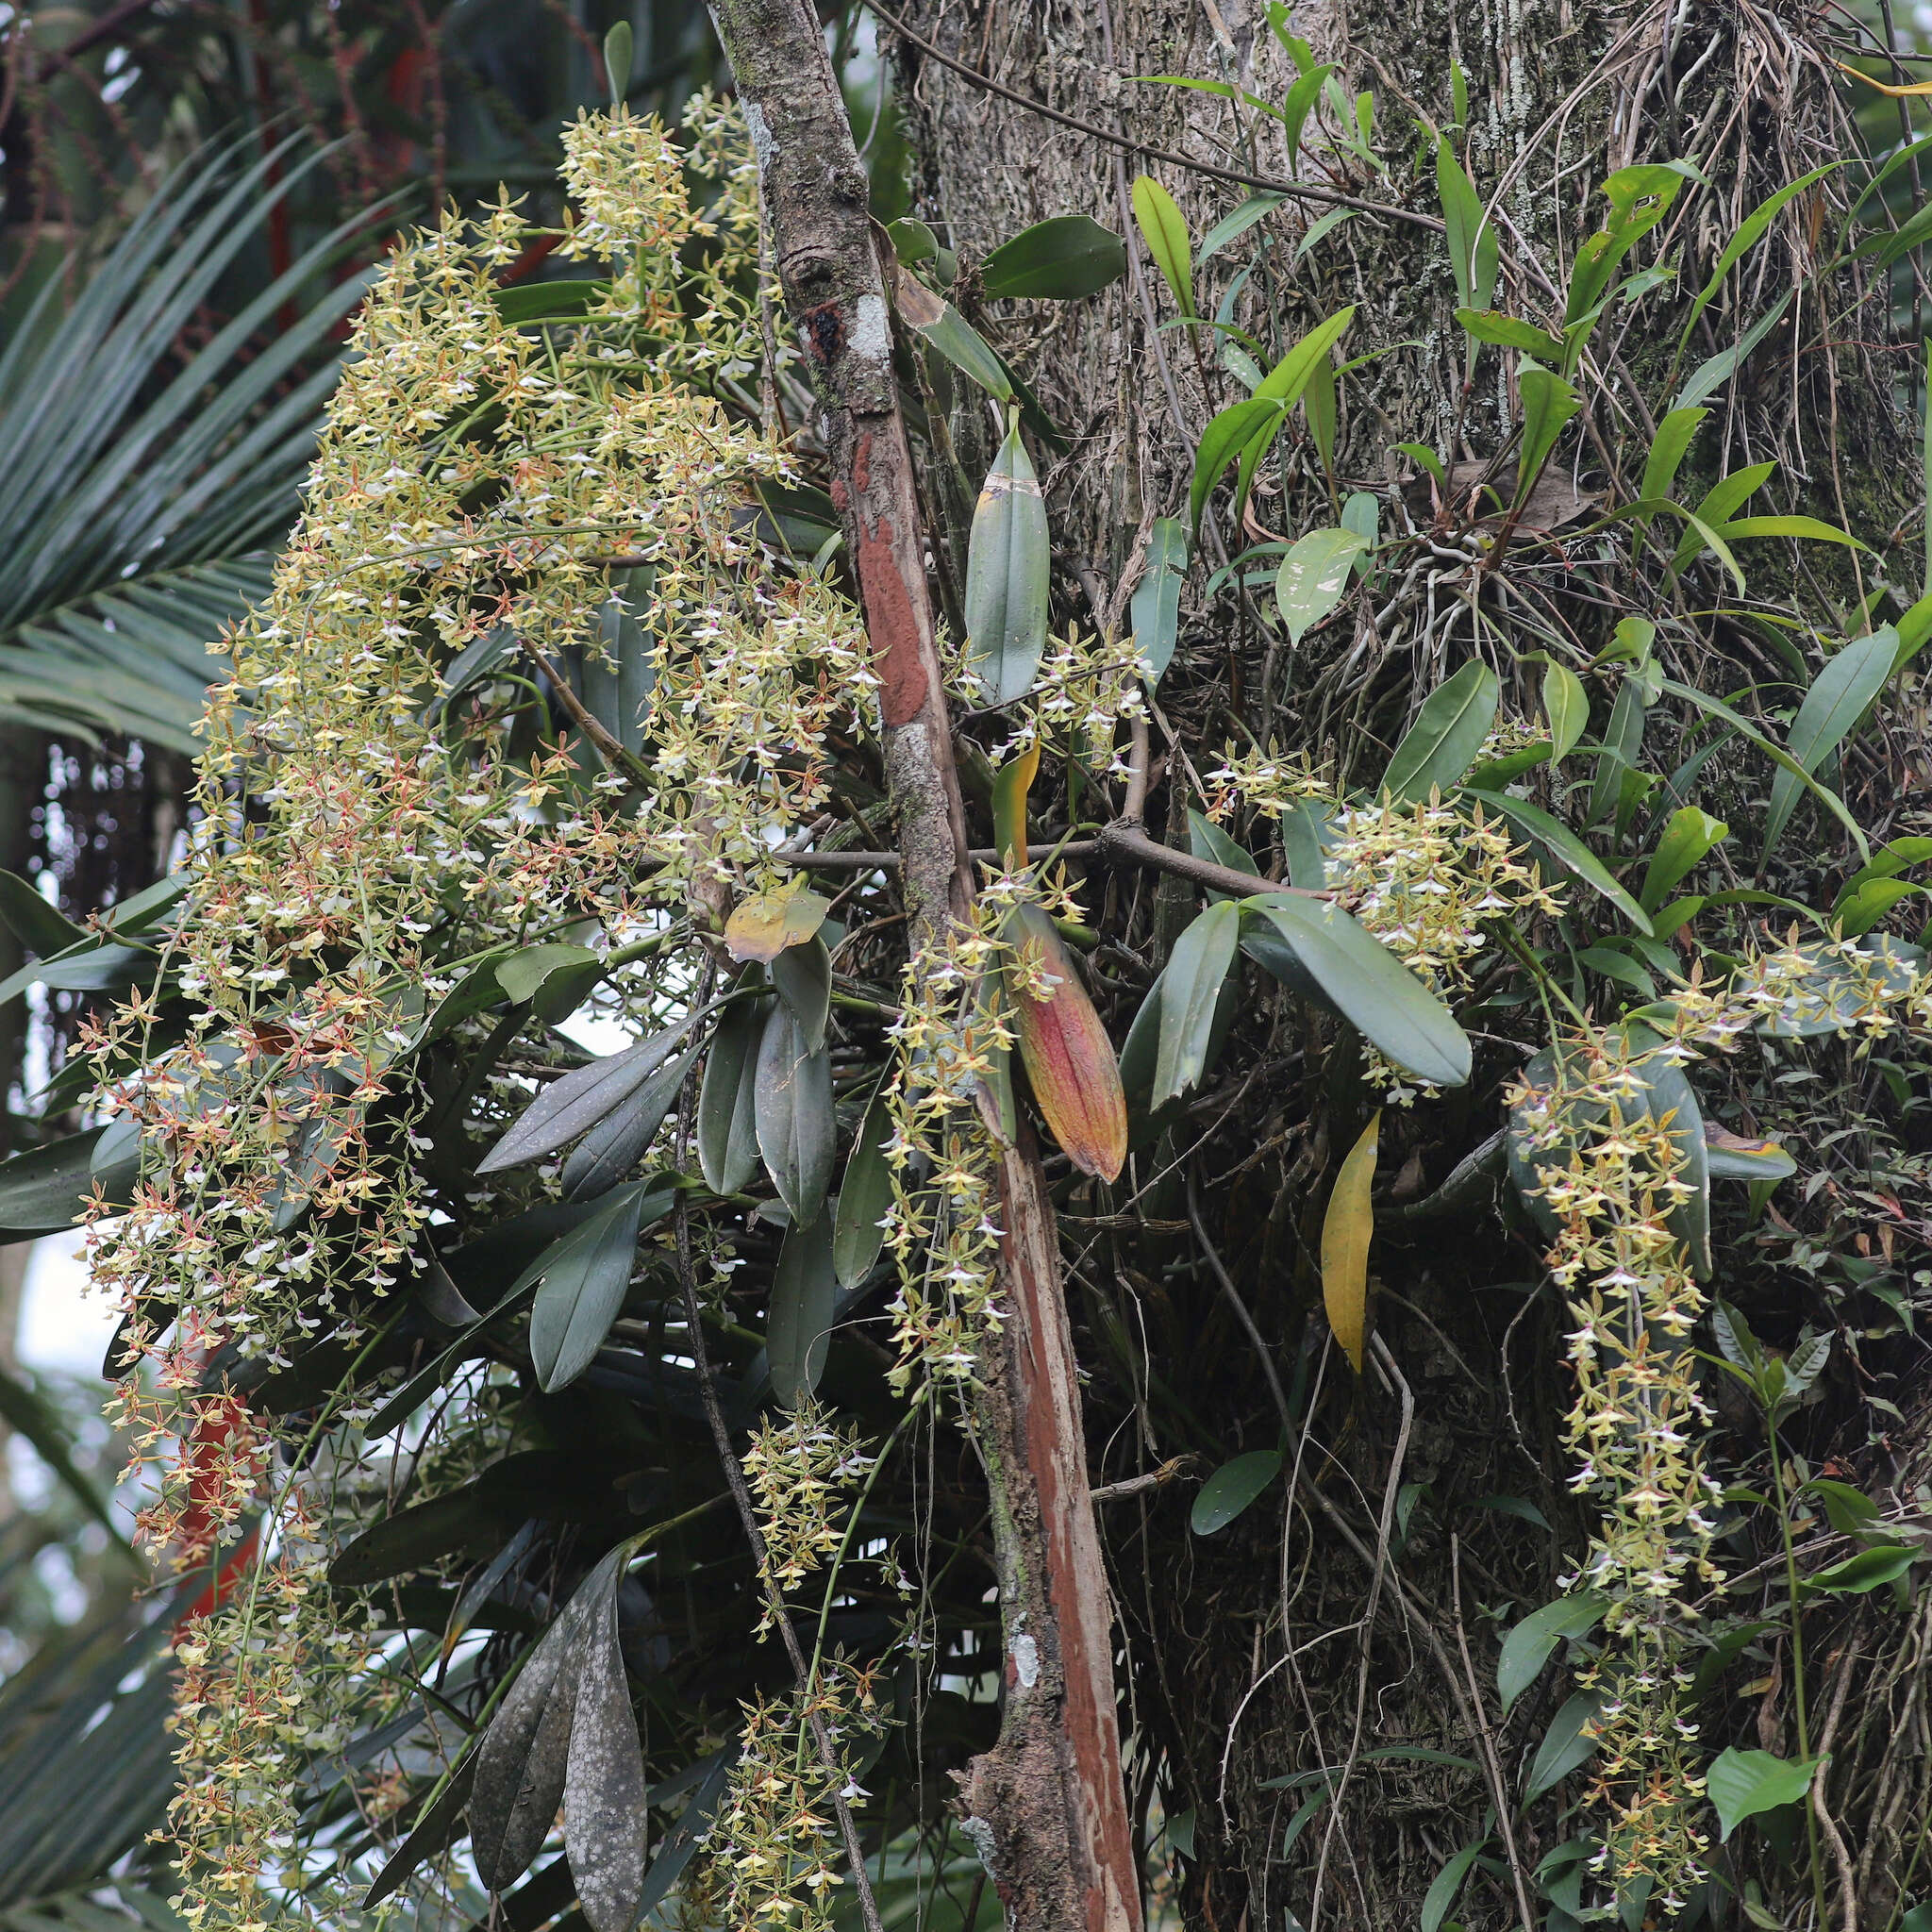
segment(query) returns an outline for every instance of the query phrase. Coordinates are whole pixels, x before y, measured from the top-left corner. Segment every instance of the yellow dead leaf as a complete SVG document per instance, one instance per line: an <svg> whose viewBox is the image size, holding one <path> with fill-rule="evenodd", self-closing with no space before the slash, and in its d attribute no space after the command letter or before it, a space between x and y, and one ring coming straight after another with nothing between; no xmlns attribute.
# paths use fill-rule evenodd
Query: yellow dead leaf
<svg viewBox="0 0 1932 1932"><path fill-rule="evenodd" d="M1378 1109L1342 1163L1324 1214L1321 1242L1321 1269L1325 1310L1334 1334L1358 1374L1363 1369L1368 1277L1367 1266L1374 1222L1371 1191L1377 1159L1380 1114Z"/></svg>
<svg viewBox="0 0 1932 1932"><path fill-rule="evenodd" d="M1841 61L1834 60L1833 64L1849 76L1883 94L1894 98L1907 98L1932 95L1932 81L1914 84L1895 85L1882 83Z"/></svg>
<svg viewBox="0 0 1932 1932"><path fill-rule="evenodd" d="M805 942L818 931L829 908L829 901L808 891L790 889L758 894L741 901L725 923L724 939L728 953L739 961L769 962L789 947Z"/></svg>
<svg viewBox="0 0 1932 1932"><path fill-rule="evenodd" d="M1027 864L1026 806L1028 792L1041 760L1041 749L1037 741L1003 766L995 775L993 787L993 810L996 846L1009 870L1023 870Z"/></svg>

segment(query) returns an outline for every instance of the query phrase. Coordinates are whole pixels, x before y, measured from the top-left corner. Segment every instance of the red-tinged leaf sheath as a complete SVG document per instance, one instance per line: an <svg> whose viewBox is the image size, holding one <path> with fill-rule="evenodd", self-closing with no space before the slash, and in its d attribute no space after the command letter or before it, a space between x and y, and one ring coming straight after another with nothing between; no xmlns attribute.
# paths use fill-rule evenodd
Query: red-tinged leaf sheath
<svg viewBox="0 0 1932 1932"><path fill-rule="evenodd" d="M1124 1165L1127 1142L1126 1108L1117 1058L1103 1024L1079 981L1051 920L1037 906L1017 907L1008 932L1027 971L1011 974L1011 1013L1021 1057L1037 1101L1055 1140L1078 1170L1111 1182ZM1043 975L1052 975L1046 997L1037 997L1035 989Z"/></svg>

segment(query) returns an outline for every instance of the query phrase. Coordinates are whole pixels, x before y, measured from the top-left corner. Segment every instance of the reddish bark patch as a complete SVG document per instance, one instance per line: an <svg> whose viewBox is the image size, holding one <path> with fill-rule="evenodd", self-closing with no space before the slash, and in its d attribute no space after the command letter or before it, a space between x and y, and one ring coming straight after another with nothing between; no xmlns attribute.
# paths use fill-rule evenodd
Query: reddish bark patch
<svg viewBox="0 0 1932 1932"><path fill-rule="evenodd" d="M861 519L858 564L874 669L880 680L883 719L888 728L908 724L920 715L927 694L918 623L911 592L901 573L891 524L883 518L867 528Z"/></svg>

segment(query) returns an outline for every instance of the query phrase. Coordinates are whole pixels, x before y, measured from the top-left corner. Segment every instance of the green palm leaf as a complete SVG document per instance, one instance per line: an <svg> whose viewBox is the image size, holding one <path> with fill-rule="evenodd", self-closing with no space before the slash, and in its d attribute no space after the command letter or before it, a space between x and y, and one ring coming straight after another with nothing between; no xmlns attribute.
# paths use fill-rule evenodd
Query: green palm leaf
<svg viewBox="0 0 1932 1932"><path fill-rule="evenodd" d="M339 369L329 337L363 291L358 275L332 284L328 273L370 214L341 225L263 286L185 360L175 353L183 331L259 237L270 214L323 156L293 157L302 136L244 165L254 137L201 154L175 174L92 273L71 308L55 306L63 278L53 275L0 358L0 720L72 734L125 733L190 754L206 685L222 668L207 648L267 586L267 555L292 521L320 412ZM276 316L293 309L293 325L276 330Z"/></svg>

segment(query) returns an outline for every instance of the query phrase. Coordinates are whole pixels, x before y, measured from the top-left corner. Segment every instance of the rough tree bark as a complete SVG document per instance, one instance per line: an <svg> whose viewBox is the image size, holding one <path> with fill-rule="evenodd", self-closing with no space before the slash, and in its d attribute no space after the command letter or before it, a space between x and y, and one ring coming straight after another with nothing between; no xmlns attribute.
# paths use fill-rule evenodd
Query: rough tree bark
<svg viewBox="0 0 1932 1932"><path fill-rule="evenodd" d="M984 1365L974 1419L991 1493L1005 1646L1006 1705L998 1744L974 1761L964 1793L966 1822L1015 1927L1026 1932L1138 1932L1141 1896L1121 1775L1109 1602L1088 1480L1076 1370L1061 1288L1056 1225L1033 1144L1024 1138L1000 1154L1004 1230L1001 1292L1009 1315L998 1349ZM842 514L880 687L888 772L916 961L943 948L948 922L969 915L974 884L925 570L925 542L892 369L889 296L869 208L869 189L815 15L797 0L721 0L714 14L752 129L780 280L821 401L833 495Z"/></svg>
<svg viewBox="0 0 1932 1932"><path fill-rule="evenodd" d="M1278 125L1220 97L1150 83L1156 75L1229 82L1278 102L1295 73L1258 0L883 1L879 37L895 60L916 158L914 212L960 253L955 300L997 331L1072 447L1044 475L1066 619L1122 613L1151 518L1184 514L1193 445L1209 415L1243 392L1181 332L1125 203L1132 175L1156 174L1199 237L1242 197L1224 174L1290 177L1402 210L1360 213L1299 248L1330 198L1269 215L1278 244L1238 301L1288 340L1347 303L1358 306L1346 353L1386 352L1343 387L1338 464L1344 490L1401 488L1403 440L1486 458L1510 420L1499 358L1464 399L1456 300L1420 119L1451 124L1453 62L1469 75L1471 170L1505 234L1503 306L1520 314L1560 278L1613 168L1694 153L1718 192L1679 210L1657 252L1682 257L1681 284L1621 341L1624 396L1657 389L1685 304L1744 214L1775 189L1850 149L1827 62L1793 13L1682 0L1605 8L1578 0L1301 0L1285 20L1355 94L1373 90L1387 175L1290 161ZM1142 1493L1107 1518L1141 1723L1163 1765L1161 1802L1192 1822L1181 1902L1190 1924L1224 1928L1409 1925L1449 1852L1480 1837L1498 1776L1517 1778L1553 1704L1520 1703L1493 1751L1470 1718L1490 1688L1485 1606L1546 1600L1590 1526L1562 1491L1557 1323L1496 1286L1536 1272L1534 1245L1462 1240L1451 1221L1385 1234L1381 1325L1414 1391L1414 1429L1373 1371L1272 1517L1259 1506L1217 1540L1190 1539L1182 1487ZM1146 1469L1176 1445L1148 1422L1147 1378L1161 1376L1235 1448L1270 1449L1280 1441L1277 1407L1223 1305L1234 1299L1275 1350L1277 1385L1314 1363L1320 1293L1311 1264L1326 1174L1359 1124L1360 1090L1331 1079L1305 1118L1282 1098L1284 1040L1257 1022L1259 1072L1218 1121L1202 1108L1138 1182L1141 1233L1106 1233L1081 1257L1091 1401ZM1798 334L1774 337L1699 461L1729 470L1775 455L1785 501L1866 532L1892 529L1913 458L1876 369L1843 341L1880 327L1820 327L1816 261L1793 224L1772 233L1750 310L1718 308L1692 361L1727 344L1789 283ZM1227 709L1349 777L1368 775L1446 664L1415 631L1305 640L1291 691L1254 698L1275 661L1222 601L1193 624L1184 599L1181 643L1161 701L1195 758L1224 742ZM974 261L1032 222L1076 211L1127 234L1136 273L1091 302L976 308ZM1464 1524L1458 1540L1424 1504L1405 1533L1400 1582L1374 1595L1375 1525L1385 1493L1441 1498L1528 1491L1557 1525L1559 1540ZM1221 532L1227 548L1335 521L1312 454L1290 447L1279 488L1257 494L1251 527ZM1300 1809L1323 1766L1379 1744L1394 1754L1352 1780L1351 1809L1311 1822ZM1224 1297L1159 1177L1192 1161ZM1640 473L1648 425L1604 413L1591 456ZM1157 776L1148 817L1178 844L1197 793ZM1210 177L1028 111L1027 99L1105 132L1213 163ZM1151 932L1149 971L1199 902L1185 890L1133 928ZM962 409L949 426L969 474L991 458L989 423ZM1202 312L1211 314L1233 275L1232 249L1203 269ZM1474 1925L1515 1916L1507 1883L1461 1911ZM1093 886L1124 908L1136 886L1102 870ZM1172 1310L1197 1277L1199 1328ZM1925 1698L1908 1673L1893 1702ZM1131 999L1108 1011L1119 1039Z"/></svg>

